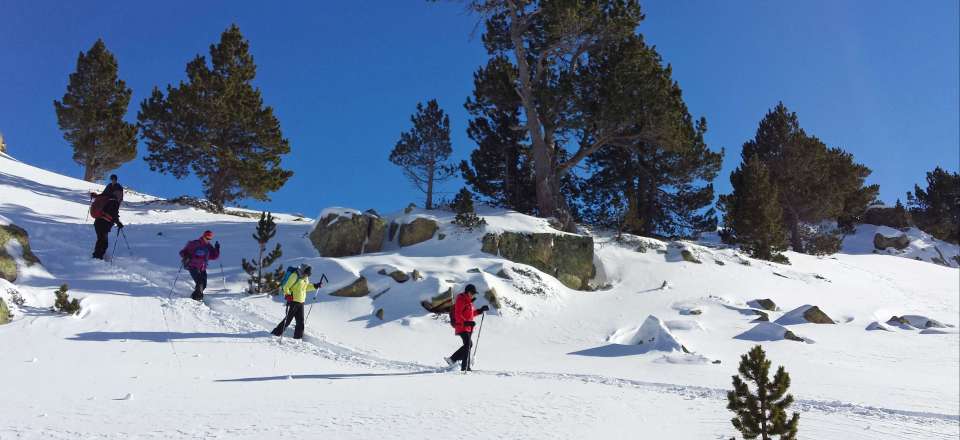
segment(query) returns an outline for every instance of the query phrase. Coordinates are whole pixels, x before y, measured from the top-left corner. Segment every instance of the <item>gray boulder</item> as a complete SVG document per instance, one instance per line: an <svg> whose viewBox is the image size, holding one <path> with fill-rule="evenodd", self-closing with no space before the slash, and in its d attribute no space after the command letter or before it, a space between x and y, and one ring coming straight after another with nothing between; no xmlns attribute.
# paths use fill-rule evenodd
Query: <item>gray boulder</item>
<svg viewBox="0 0 960 440"><path fill-rule="evenodd" d="M3 299L4 298L0 298L0 325L5 324L9 322L9 315L10 315L8 307Z"/></svg>
<svg viewBox="0 0 960 440"><path fill-rule="evenodd" d="M369 294L369 290L366 278L362 276L352 283L331 293L330 296L345 297L362 297Z"/></svg>
<svg viewBox="0 0 960 440"><path fill-rule="evenodd" d="M893 237L887 237L877 232L874 237L874 245L876 249L883 250L892 247L898 250L902 250L909 246L911 240L905 235L901 235Z"/></svg>
<svg viewBox="0 0 960 440"><path fill-rule="evenodd" d="M816 306L813 306L804 311L803 316L807 322L819 324L835 324L835 321L827 315Z"/></svg>
<svg viewBox="0 0 960 440"><path fill-rule="evenodd" d="M386 223L382 218L371 212L360 214L350 214L332 213L320 219L309 237L313 245L323 257L341 257L359 255L363 253L378 252L382 250L386 228Z"/></svg>
<svg viewBox="0 0 960 440"><path fill-rule="evenodd" d="M779 310L775 303L771 299L767 298L768 299L758 299L748 302L749 306L756 308L769 311L775 311Z"/></svg>
<svg viewBox="0 0 960 440"><path fill-rule="evenodd" d="M431 239L439 228L438 223L432 219L422 217L418 217L411 222L404 224L399 227L399 233L398 242L401 247L411 246Z"/></svg>
<svg viewBox="0 0 960 440"><path fill-rule="evenodd" d="M594 249L592 237L568 234L504 232L500 234L486 234L482 240L482 252L498 255L511 261L532 266L555 277L562 283L572 289L585 290L589 288L588 282L595 276L595 268L593 264Z"/></svg>
<svg viewBox="0 0 960 440"><path fill-rule="evenodd" d="M6 252L6 244L11 241L17 241L22 249L22 258L27 265L39 264L40 260L32 253L30 246L28 233L22 228L13 224L7 225L0 225L0 277L8 281L13 282L17 279L17 265L14 257Z"/></svg>

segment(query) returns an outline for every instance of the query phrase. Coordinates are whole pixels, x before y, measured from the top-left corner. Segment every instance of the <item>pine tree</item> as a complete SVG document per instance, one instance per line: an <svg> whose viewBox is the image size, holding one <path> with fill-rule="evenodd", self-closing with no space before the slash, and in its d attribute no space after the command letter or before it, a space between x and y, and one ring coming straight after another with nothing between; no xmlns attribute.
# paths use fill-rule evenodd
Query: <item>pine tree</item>
<svg viewBox="0 0 960 440"><path fill-rule="evenodd" d="M588 156L605 146L627 144L639 138L638 127L619 111L624 107L611 104L616 100L630 95L634 91L627 87L605 89L612 95L604 95L602 101L583 100L578 92L597 86L597 80L586 74L582 67L593 59L594 52L635 33L643 15L637 0L613 0L582 2L552 2L533 0L466 0L468 7L483 18L485 27L482 39L490 56L509 59L517 72L514 88L519 96L523 119L519 125L530 142L530 155L536 193L537 215L556 219L565 230L574 231L576 213L565 193L564 178ZM601 112L591 111L604 108L611 110ZM568 152L566 148L576 146L575 150Z"/></svg>
<svg viewBox="0 0 960 440"><path fill-rule="evenodd" d="M486 220L478 216L475 211L471 192L465 188L461 188L455 197L452 203L453 209L456 214L453 223L470 230L486 224Z"/></svg>
<svg viewBox="0 0 960 440"><path fill-rule="evenodd" d="M786 236L781 224L781 212L778 202L778 188L771 182L770 173L766 167L755 154L744 164L731 173L730 179L733 189L733 194L721 196L719 204L724 212L724 224L733 234L735 242L740 243L742 248L755 258L787 263L787 258L779 253L786 249Z"/></svg>
<svg viewBox="0 0 960 440"><path fill-rule="evenodd" d="M404 173L417 188L426 194L425 209L433 209L433 196L435 186L453 176L457 168L447 162L452 151L450 136L449 118L439 106L435 99L430 99L425 107L422 103L417 103L417 112L411 116L412 130L401 133L400 138L389 156L389 160L403 169Z"/></svg>
<svg viewBox="0 0 960 440"><path fill-rule="evenodd" d="M222 35L219 43L210 47L211 67L203 56L197 55L186 67L187 81L166 88L166 95L155 87L150 97L142 102L138 118L149 153L145 159L152 170L182 178L192 171L200 178L207 198L221 210L225 203L244 198L269 201L268 193L280 189L293 173L280 167L281 157L290 151L289 141L283 137L279 122L270 106L264 106L260 90L251 84L256 74L256 67L247 42L236 25L231 25Z"/></svg>
<svg viewBox="0 0 960 440"><path fill-rule="evenodd" d="M72 145L74 151L73 160L84 167L84 180L91 182L102 179L105 174L136 157L137 125L123 121L133 91L118 76L118 64L116 58L106 47L102 39L98 39L86 53L79 53L75 72L70 74L67 89L61 101L54 101L58 124L63 133L64 139Z"/></svg>
<svg viewBox="0 0 960 440"><path fill-rule="evenodd" d="M526 136L520 125L520 100L513 85L516 79L516 70L505 57L493 57L487 65L474 73L474 95L466 101L465 107L472 117L467 128L468 137L476 143L477 147L470 155L470 161L461 161L460 170L463 178L482 199L487 204L511 209L527 214L534 214L536 207L536 196L529 145L525 142Z"/></svg>
<svg viewBox="0 0 960 440"><path fill-rule="evenodd" d="M592 71L586 75L600 80L600 90L582 91L581 95L599 104L592 111L600 113L614 111L633 120L642 136L626 145L608 145L589 156L586 163L589 175L583 187L585 217L589 222L635 234L676 237L697 236L700 232L716 230L716 217L712 208L703 210L713 203L713 187L711 183L721 167L722 153L710 151L703 140L707 122L702 118L694 122L683 101L681 89L671 78L671 67L663 65L661 57L637 36L632 36L598 54L590 65ZM609 101L601 97L615 95L606 89L633 89L632 95Z"/></svg>
<svg viewBox="0 0 960 440"><path fill-rule="evenodd" d="M915 221L921 229L942 240L957 243L960 238L960 187L960 173L950 173L938 167L926 174L927 186L925 190L916 185L914 191L907 194L908 205Z"/></svg>
<svg viewBox="0 0 960 440"><path fill-rule="evenodd" d="M746 354L742 355L738 370L740 374L732 376L733 390L728 392L728 409L737 415L731 419L733 426L748 440L759 437L763 440L768 440L776 436L781 440L796 440L800 414L794 412L788 421L787 410L792 404L794 399L787 391L790 385L790 377L783 366L778 367L772 382L768 379L771 364L761 346L757 345ZM751 389L747 382L754 385L755 392Z"/></svg>
<svg viewBox="0 0 960 440"><path fill-rule="evenodd" d="M55 297L54 310L61 313L71 314L75 314L79 312L81 308L79 302L76 298L70 299L68 292L69 288L67 284L62 284L55 292Z"/></svg>
<svg viewBox="0 0 960 440"><path fill-rule="evenodd" d="M267 244L276 234L277 226L270 212L262 212L256 231L252 236L258 244L259 253L257 259L253 261L242 260L242 268L250 277L248 281L249 287L247 291L251 294L273 292L279 288L279 283L284 273L282 265L277 268L274 272L264 275L263 270L270 266L282 256L281 244L277 243L274 249L265 255Z"/></svg>
<svg viewBox="0 0 960 440"><path fill-rule="evenodd" d="M779 202L784 224L789 233L791 245L796 252L807 252L802 224L816 224L829 219L836 219L842 225L863 214L870 203L875 199L879 189L878 185L864 186L864 182L871 172L869 168L853 161L853 156L839 148L828 148L820 139L809 135L800 127L797 115L786 108L781 102L761 120L754 138L744 143L741 156L744 162L755 155L768 167L772 181L779 189Z"/></svg>

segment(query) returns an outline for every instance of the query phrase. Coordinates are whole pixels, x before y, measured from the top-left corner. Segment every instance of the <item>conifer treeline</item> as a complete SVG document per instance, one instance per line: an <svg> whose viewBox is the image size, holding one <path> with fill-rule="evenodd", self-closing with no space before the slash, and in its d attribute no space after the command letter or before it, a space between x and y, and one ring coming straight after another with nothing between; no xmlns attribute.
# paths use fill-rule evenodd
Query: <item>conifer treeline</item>
<svg viewBox="0 0 960 440"><path fill-rule="evenodd" d="M210 46L210 65L204 56L198 55L186 65L187 79L176 86L166 86L166 95L155 86L150 97L142 102L137 125L123 121L132 92L118 76L118 63L103 41L99 39L88 52L79 54L75 73L71 74L67 91L62 100L54 102L60 128L74 150L74 160L84 167L84 179L90 181L102 178L104 174L135 158L137 135L145 142L149 153L144 159L152 170L182 178L193 172L201 181L208 199L221 209L225 203L245 198L269 200L267 193L280 189L293 173L280 167L281 157L290 151L289 141L283 137L278 120L269 106L264 106L259 89L250 84L256 75L256 67L247 42L235 24L222 33L219 43Z"/></svg>
<svg viewBox="0 0 960 440"><path fill-rule="evenodd" d="M451 163L450 120L434 99L417 106L410 131L403 133L389 156L426 195L426 207L433 207L434 186L457 171L482 202L557 220L562 228L573 231L577 221L647 236L690 237L718 228L713 181L719 173L723 152L705 144L707 121L690 114L669 64L636 32L644 17L637 0L602 0L587 2L550 2L535 0L465 0L468 7L483 19L483 43L490 57L473 75L474 90L464 105L470 116L466 134L477 145L466 161ZM257 71L248 43L234 24L210 48L210 60L199 54L186 65L186 80L154 90L141 104L136 125L123 121L132 92L118 76L118 62L99 39L87 53L81 53L63 99L55 102L59 125L74 149L74 159L85 167L84 178L94 180L136 156L136 136L146 143L149 168L181 178L193 173L201 180L207 198L217 206L243 198L268 200L268 194L281 188L293 173L280 167L281 158L291 150L278 120L252 83ZM801 128L797 115L780 102L761 120L755 136L742 145L740 166L730 175L733 193L721 196L716 206L723 215L723 237L762 258L780 259L779 253L789 247L798 252L829 253L839 245L839 233L850 232L876 198L879 187L864 184L871 171L842 149L831 147ZM910 218L939 238L958 241L959 175L938 168L928 174L926 190L918 187L907 196ZM822 227L835 221L839 230Z"/></svg>

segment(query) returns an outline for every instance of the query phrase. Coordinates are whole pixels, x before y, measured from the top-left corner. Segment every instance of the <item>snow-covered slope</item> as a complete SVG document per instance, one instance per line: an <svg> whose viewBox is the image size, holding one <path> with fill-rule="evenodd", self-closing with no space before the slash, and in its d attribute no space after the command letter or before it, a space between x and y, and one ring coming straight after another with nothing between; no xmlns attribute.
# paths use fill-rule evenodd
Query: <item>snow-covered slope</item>
<svg viewBox="0 0 960 440"><path fill-rule="evenodd" d="M850 241L843 253L825 258L789 253L790 266L748 259L734 250L712 243L665 242L633 236L624 241L596 234L597 292L573 291L539 271L480 252L480 239L486 231L552 231L544 220L486 208L487 230L463 231L450 224L451 213L418 211L390 216L402 221L425 214L439 220L444 237L409 247L388 246L380 253L337 259L320 258L306 237L312 222L289 215L277 216L285 264L309 263L332 282L311 303L304 342L279 341L266 333L279 320L283 305L271 297L247 295L239 260L255 256L254 220L171 205L145 195L128 195L121 215L131 250L121 242L112 263L90 260L94 229L86 214L87 193L101 187L38 169L0 154L0 217L26 229L43 266L27 269L15 285L26 301L11 324L0 326L0 438L260 438L290 435L305 438L430 438L449 435L455 425L460 438L728 438L733 433L724 397L740 355L758 342L791 373L803 437L820 439L955 438L960 426L960 338L955 327L927 327L927 320L956 326L960 309L959 270L921 261L871 253ZM442 359L459 346L448 322L423 310L418 301L466 283L495 288L507 305L484 318L475 373L466 376L441 370ZM209 308L189 300L190 277L178 272L177 249L206 229L213 230L223 245L224 259L210 269ZM84 308L79 316L63 317L49 312L54 289L64 282ZM336 298L325 295L360 275L367 277L372 295L361 298ZM838 324L796 323L807 305L815 305ZM767 312L770 323L752 322L759 316L747 302L771 298L781 310ZM425 278L400 284L378 271L420 271ZM783 339L783 328L806 342ZM871 226L857 232L872 240ZM894 314L905 321L886 324ZM685 261L684 252L701 263Z"/></svg>

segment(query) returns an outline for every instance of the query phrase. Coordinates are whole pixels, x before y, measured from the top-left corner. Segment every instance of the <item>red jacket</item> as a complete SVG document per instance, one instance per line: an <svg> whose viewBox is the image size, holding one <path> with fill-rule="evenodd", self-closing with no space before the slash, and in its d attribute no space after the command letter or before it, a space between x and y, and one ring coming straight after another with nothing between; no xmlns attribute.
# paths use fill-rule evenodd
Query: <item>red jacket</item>
<svg viewBox="0 0 960 440"><path fill-rule="evenodd" d="M474 310L473 301L469 293L463 292L456 297L454 305L454 324L455 334L468 333L473 331L474 325L466 323L473 322L474 317L482 313L482 312Z"/></svg>

